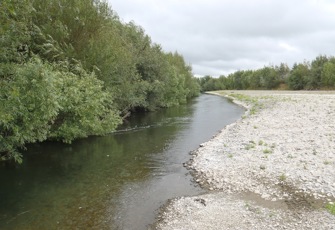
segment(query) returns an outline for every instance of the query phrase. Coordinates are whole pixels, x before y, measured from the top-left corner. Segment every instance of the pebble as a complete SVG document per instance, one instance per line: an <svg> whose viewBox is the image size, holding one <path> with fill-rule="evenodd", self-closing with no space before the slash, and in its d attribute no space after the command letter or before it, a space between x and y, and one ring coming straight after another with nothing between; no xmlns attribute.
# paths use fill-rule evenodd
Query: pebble
<svg viewBox="0 0 335 230"><path fill-rule="evenodd" d="M335 149L335 141L329 138L327 134L334 133L335 121L335 106L335 94L313 92L305 93L300 91L293 93L285 91L281 93L270 91L241 91L256 99L264 106L254 115L249 115L224 129L211 140L200 145L200 148L193 154L191 162L197 183L201 177L211 184L209 190L224 191L225 196L236 193L236 191L245 191L258 194L265 200L280 202L284 199L289 199L297 194L311 194L316 198L329 202L335 202L335 167L329 167L329 162L335 162L335 155L329 153L329 149ZM182 216L183 208L181 208L178 216L174 216L174 207L179 206L172 202L163 218L168 219L167 225L160 225L159 229L216 229L218 225L222 229L229 229L229 222L236 220L236 229L245 229L251 226L255 229L268 229L271 225L276 230L280 222L280 229L335 229L335 217L323 210L315 210L311 212L299 211L299 216L306 220L300 223L294 211L275 210L277 220L273 220L267 216L262 219L263 214L271 211L263 207L257 207L261 214L246 212L245 207L246 201L242 200L232 201L227 198L219 198L214 194L198 196L213 196L213 204L218 203L223 199L222 205L207 211L208 205L186 216ZM251 149L245 148L245 143L255 143L255 147ZM230 215L231 220L224 219L228 213L234 213L235 217ZM241 219L251 223L248 227L243 225ZM229 146L229 154L233 155L233 158L227 157L227 146ZM259 165L267 165L266 170L260 170ZM181 198L184 204L189 204L187 198ZM216 219L210 216L215 216L217 212L221 213ZM272 150L271 154L264 154L268 149ZM244 102L237 102L249 108ZM205 207L207 215L201 212ZM230 210L223 211L226 207ZM257 132L253 129L257 126ZM180 225L176 225L179 221Z"/></svg>

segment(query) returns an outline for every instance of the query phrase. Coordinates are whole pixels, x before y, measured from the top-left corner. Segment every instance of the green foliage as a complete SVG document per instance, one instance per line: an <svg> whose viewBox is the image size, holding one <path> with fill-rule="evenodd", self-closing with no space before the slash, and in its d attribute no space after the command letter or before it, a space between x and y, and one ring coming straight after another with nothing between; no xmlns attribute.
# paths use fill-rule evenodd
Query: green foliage
<svg viewBox="0 0 335 230"><path fill-rule="evenodd" d="M40 0L33 0L37 12L33 18L37 25L46 36L34 36L36 42L35 51L49 61L60 60L80 61L86 71L94 71L99 79L104 81L106 88L113 93L115 105L124 115L129 110L138 109L153 110L157 108L175 105L185 101L183 92L193 92L193 95L197 95L198 88L193 85L197 82L193 78L191 71L185 64L181 56L167 54L162 51L160 46L152 43L150 37L146 35L143 29L132 22L123 25L117 16L105 2L88 0L74 0L70 2L65 0L47 2ZM188 84L183 84L186 75L191 75ZM171 98L171 92L176 92L179 97ZM186 73L178 70L182 67L187 69ZM176 77L181 84L172 83ZM45 8L49 13L45 14ZM164 93L166 89L169 93Z"/></svg>
<svg viewBox="0 0 335 230"><path fill-rule="evenodd" d="M205 76L199 79L199 82L201 86L201 90L202 92L215 90L219 90L221 88L218 88L215 86L216 80L210 76L206 75L208 76Z"/></svg>
<svg viewBox="0 0 335 230"><path fill-rule="evenodd" d="M282 68L276 67L266 67L254 71L250 70L237 71L227 76L221 76L218 78L213 78L210 76L206 76L198 80L201 86L201 91L223 90L228 89L235 89L239 90L252 89L274 89L278 87L280 83L282 83L286 77L286 69L283 67L288 67L284 65L280 67Z"/></svg>
<svg viewBox="0 0 335 230"><path fill-rule="evenodd" d="M56 84L56 87L59 91L59 104L61 108L56 118L53 122L50 133L49 138L60 140L68 143L77 138L86 137L89 135L102 135L114 131L117 126L121 121L116 110L112 104L113 98L109 92L103 90L103 83L94 76L94 74L88 74L84 71L78 75L66 71L64 72L59 72Z"/></svg>
<svg viewBox="0 0 335 230"><path fill-rule="evenodd" d="M45 66L40 62L21 65L17 64L5 64L0 67L4 70L1 75L1 85L0 98L1 102L0 127L0 152L5 152L7 158L16 157L16 147L23 147L26 143L30 143L38 141L42 141L46 139L50 128L50 122L57 116L57 112L60 108L58 102L58 96L55 92L54 81L53 76L49 68L44 68Z"/></svg>
<svg viewBox="0 0 335 230"><path fill-rule="evenodd" d="M310 73L309 70L308 66L305 64L297 64L299 65L294 65L289 78L288 79L288 84L291 89L295 90L299 90L304 89L304 87L306 84L306 80Z"/></svg>
<svg viewBox="0 0 335 230"><path fill-rule="evenodd" d="M283 172L279 177L279 181L282 182L286 181L287 177Z"/></svg>
<svg viewBox="0 0 335 230"><path fill-rule="evenodd" d="M29 49L30 37L29 33L30 13L32 8L29 0L2 0L0 4L0 20L1 24L0 29L0 63L5 63L10 62L21 63L25 61L29 56Z"/></svg>
<svg viewBox="0 0 335 230"><path fill-rule="evenodd" d="M206 91L223 90L235 89L236 90L246 90L250 89L254 90L263 89L269 90L274 89L285 89L300 90L304 89L307 90L324 89L322 88L331 89L335 88L335 57L317 56L310 64L307 62L295 64L291 70L286 64L282 63L278 66L266 66L260 69L254 70L240 70L225 76L223 75L218 78L214 78L208 75L199 79L198 80L202 92Z"/></svg>
<svg viewBox="0 0 335 230"><path fill-rule="evenodd" d="M286 78L288 78L290 73L290 68L286 65L288 64L282 63L280 65L275 67L275 69L278 75L280 83L284 83Z"/></svg>
<svg viewBox="0 0 335 230"><path fill-rule="evenodd" d="M307 89L320 89L322 84L321 76L322 74L323 66L328 62L328 58L329 57L320 55L321 56L316 57L311 63L310 73L306 78L306 84L304 88Z"/></svg>
<svg viewBox="0 0 335 230"><path fill-rule="evenodd" d="M3 0L0 4L0 87L0 158L21 161L21 155L18 151L27 144L52 139L69 143L75 139L93 135L101 135L112 132L121 121L121 117L131 110L141 109L150 110L177 105L198 94L200 88L198 83L191 73L191 68L185 64L183 57L177 53L166 53L146 35L143 29L132 22L127 24L122 23L106 1L94 0L19 0Z"/></svg>
<svg viewBox="0 0 335 230"><path fill-rule="evenodd" d="M321 81L323 86L329 88L334 88L335 86L335 61L333 62L328 62L323 65L323 67L321 75Z"/></svg>
<svg viewBox="0 0 335 230"><path fill-rule="evenodd" d="M275 68L265 67L262 69L261 70L261 87L267 89L273 89L277 88L280 82L280 77L278 73L276 72Z"/></svg>
<svg viewBox="0 0 335 230"><path fill-rule="evenodd" d="M326 207L331 214L335 215L335 204L334 203L330 203L326 205Z"/></svg>
<svg viewBox="0 0 335 230"><path fill-rule="evenodd" d="M79 76L65 70L57 70L58 66L54 66L44 63L37 58L23 65L15 64L6 64L1 67L7 71L2 73L1 89L0 96L1 103L0 124L0 152L6 153L6 158L17 158L17 147L23 147L27 143L31 143L48 139L55 139L70 142L76 138L83 137L94 134L105 134L113 131L120 122L117 112L112 107L110 102L112 99L110 94L102 90L102 83L92 75L86 74L83 70Z"/></svg>
<svg viewBox="0 0 335 230"><path fill-rule="evenodd" d="M272 152L272 150L268 149L264 149L263 152L265 154L271 154Z"/></svg>

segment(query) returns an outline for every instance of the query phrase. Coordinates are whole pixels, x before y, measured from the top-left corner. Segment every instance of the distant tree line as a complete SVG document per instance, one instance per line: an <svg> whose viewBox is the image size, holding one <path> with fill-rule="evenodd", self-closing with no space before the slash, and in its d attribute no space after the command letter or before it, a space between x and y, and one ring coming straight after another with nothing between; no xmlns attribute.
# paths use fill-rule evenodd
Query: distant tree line
<svg viewBox="0 0 335 230"><path fill-rule="evenodd" d="M198 79L202 91L222 90L231 89L243 90L252 89L254 90L263 89L269 90L274 89L309 90L328 89L335 89L335 57L329 57L322 55L320 55L310 62L297 63L290 69L287 64L282 63L278 66L268 66L255 70L240 70L226 76L220 76L218 79L210 76L205 76Z"/></svg>
<svg viewBox="0 0 335 230"><path fill-rule="evenodd" d="M105 0L3 0L0 3L0 150L0 159L13 159L21 162L21 155L18 150L27 144L47 140L55 140L70 142L77 138L110 133L121 123L123 118L131 111L142 110L154 110L161 107L167 107L180 104L197 95L200 89L198 82L191 73L191 68L179 53L165 53L160 45L153 43L143 29L132 22L123 23Z"/></svg>

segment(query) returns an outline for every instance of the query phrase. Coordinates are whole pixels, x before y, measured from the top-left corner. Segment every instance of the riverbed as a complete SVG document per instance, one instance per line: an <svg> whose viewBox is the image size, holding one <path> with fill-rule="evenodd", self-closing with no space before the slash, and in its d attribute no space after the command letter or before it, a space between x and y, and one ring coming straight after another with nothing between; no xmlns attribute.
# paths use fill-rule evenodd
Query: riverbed
<svg viewBox="0 0 335 230"><path fill-rule="evenodd" d="M335 106L335 92L273 91L227 91L218 93L231 98L237 103L245 106L249 110L239 121L224 128L221 133L211 140L201 145L187 166L192 172L198 183L209 191L204 195L182 197L171 200L161 212L161 218L157 225L157 229L265 229L335 229L335 216L329 213L325 207L335 201Z"/></svg>
<svg viewBox="0 0 335 230"><path fill-rule="evenodd" d="M0 194L0 229L135 229L139 230L146 229L154 222L160 208L168 199L180 196L189 196L201 194L206 191L193 182L193 178L183 164L190 159L189 153L197 148L199 144L209 140L224 127L240 118L244 112L242 108L219 96L207 95L202 95L185 105L144 114L135 114L115 133L101 137L92 137L76 141L69 145L60 143L50 142L29 145L24 153L23 164L19 165L4 163L0 164L1 189Z"/></svg>

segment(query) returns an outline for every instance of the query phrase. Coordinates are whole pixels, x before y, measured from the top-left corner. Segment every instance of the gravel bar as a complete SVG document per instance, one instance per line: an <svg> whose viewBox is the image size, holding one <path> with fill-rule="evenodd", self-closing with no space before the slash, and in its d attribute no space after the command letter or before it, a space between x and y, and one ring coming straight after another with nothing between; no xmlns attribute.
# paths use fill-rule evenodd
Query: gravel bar
<svg viewBox="0 0 335 230"><path fill-rule="evenodd" d="M209 191L205 194L193 197L181 197L170 200L162 209L158 220L155 225L155 229L331 229L335 229L335 216L330 214L324 207L335 202L335 93L331 91L316 91L312 92L298 91L294 92L286 91L221 91L216 93L231 98L234 102L247 108L246 114L235 123L227 126L217 135L209 141L200 145L199 149L192 153L192 159L185 164L193 174L195 182Z"/></svg>

